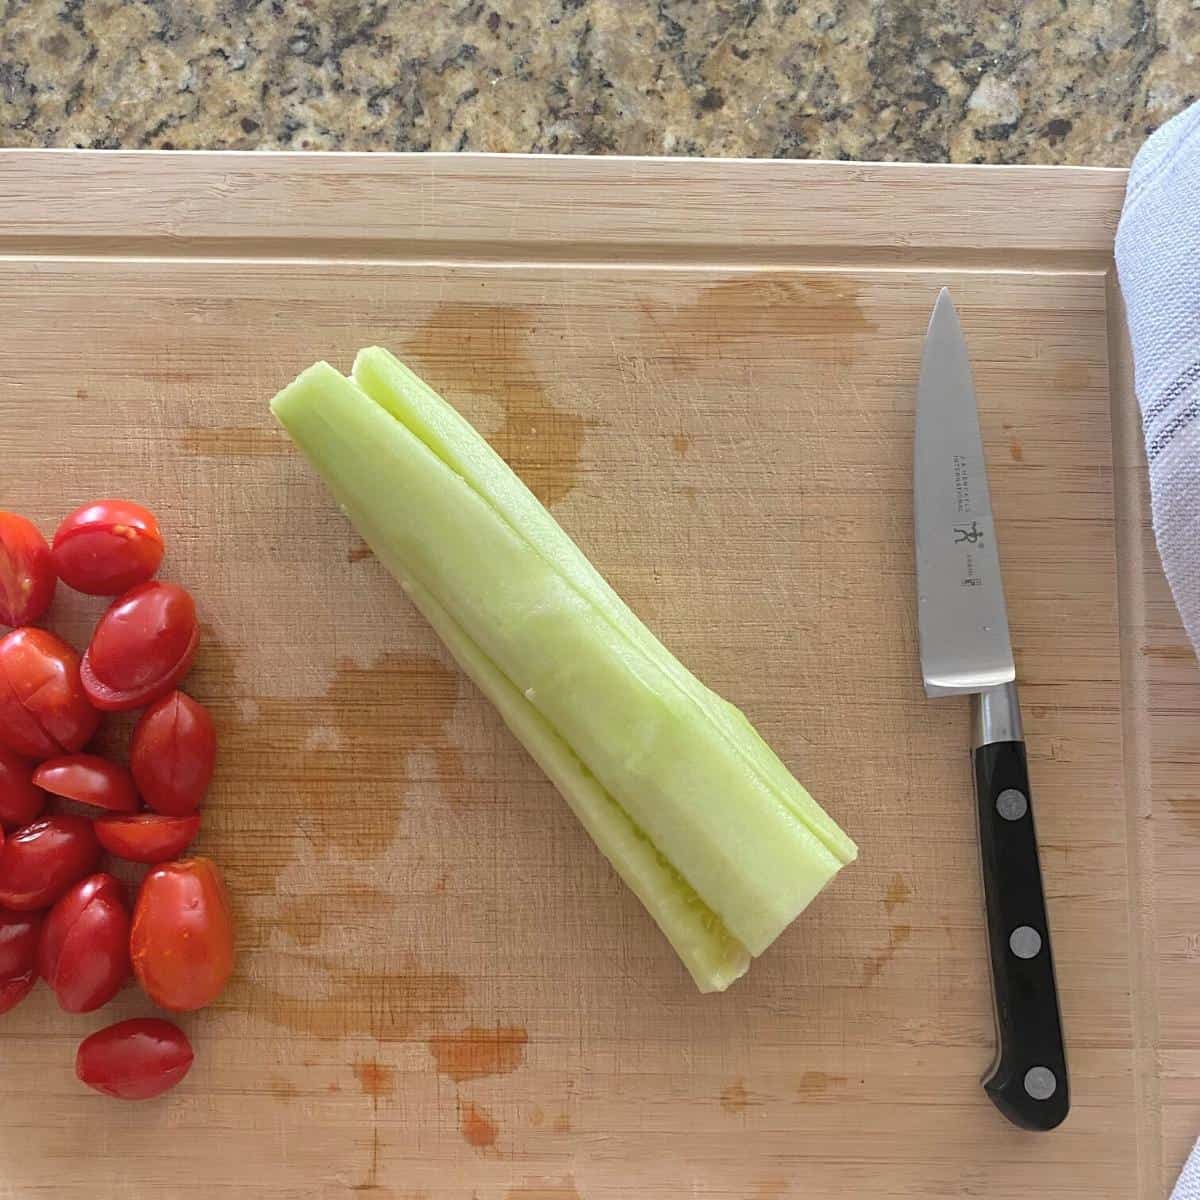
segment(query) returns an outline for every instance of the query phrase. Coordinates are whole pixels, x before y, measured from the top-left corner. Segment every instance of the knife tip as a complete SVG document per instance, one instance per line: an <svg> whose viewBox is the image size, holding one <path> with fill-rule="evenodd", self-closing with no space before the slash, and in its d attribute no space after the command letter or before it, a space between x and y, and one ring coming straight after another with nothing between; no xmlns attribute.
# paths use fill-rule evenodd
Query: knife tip
<svg viewBox="0 0 1200 1200"><path fill-rule="evenodd" d="M948 288L943 286L938 293L936 301L930 316L929 329L931 334L935 327L952 328L958 325L957 312Z"/></svg>

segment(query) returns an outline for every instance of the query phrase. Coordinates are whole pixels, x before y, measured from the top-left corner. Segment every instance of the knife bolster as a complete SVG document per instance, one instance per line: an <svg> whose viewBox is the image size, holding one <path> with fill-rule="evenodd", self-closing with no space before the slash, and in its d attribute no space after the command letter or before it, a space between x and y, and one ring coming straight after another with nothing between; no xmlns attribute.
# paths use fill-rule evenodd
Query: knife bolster
<svg viewBox="0 0 1200 1200"><path fill-rule="evenodd" d="M993 743L1023 741L1023 732L1018 693L1015 683L1010 682L972 695L972 748L976 749Z"/></svg>

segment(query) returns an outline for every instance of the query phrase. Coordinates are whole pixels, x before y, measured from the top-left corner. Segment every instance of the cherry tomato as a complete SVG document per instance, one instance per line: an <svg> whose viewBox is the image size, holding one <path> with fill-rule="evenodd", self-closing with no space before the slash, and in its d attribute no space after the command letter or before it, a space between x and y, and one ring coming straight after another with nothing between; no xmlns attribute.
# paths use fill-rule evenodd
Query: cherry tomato
<svg viewBox="0 0 1200 1200"><path fill-rule="evenodd" d="M35 968L36 953L42 916L34 913L21 913L0 909L0 979L12 978Z"/></svg>
<svg viewBox="0 0 1200 1200"><path fill-rule="evenodd" d="M162 559L164 544L157 520L149 510L132 502L121 500L100 500L77 508L62 521L53 538L53 562L59 576L70 587L85 594L115 596L153 577Z"/></svg>
<svg viewBox="0 0 1200 1200"><path fill-rule="evenodd" d="M40 765L33 773L33 781L37 786L52 794L84 804L116 812L137 812L138 799L132 775L127 768L93 754L75 754L50 759Z"/></svg>
<svg viewBox="0 0 1200 1200"><path fill-rule="evenodd" d="M81 1043L76 1057L76 1076L82 1083L104 1094L127 1100L149 1099L167 1091L182 1080L192 1065L194 1054L185 1034L171 1022L154 1018L140 1018L120 1022L94 1033Z"/></svg>
<svg viewBox="0 0 1200 1200"><path fill-rule="evenodd" d="M180 816L165 816L154 813L138 813L127 815L104 817L95 822L95 833L101 845L110 853L125 860L149 864L164 863L179 856L197 836L201 821L199 814Z"/></svg>
<svg viewBox="0 0 1200 1200"><path fill-rule="evenodd" d="M0 638L0 742L23 756L41 759L79 751L96 731L101 715L90 705L80 680L80 658L68 644L44 630L25 626Z"/></svg>
<svg viewBox="0 0 1200 1200"><path fill-rule="evenodd" d="M91 876L72 887L53 907L43 922L37 950L37 971L54 991L63 1010L72 1013L90 1012L111 1000L130 974L129 943L130 920L120 884L112 876L102 873Z"/></svg>
<svg viewBox="0 0 1200 1200"><path fill-rule="evenodd" d="M178 585L153 581L136 586L113 603L99 621L82 662L81 679L88 696L97 708L110 711L121 711L146 705L173 689L191 666L200 636L194 603L188 592Z"/></svg>
<svg viewBox="0 0 1200 1200"><path fill-rule="evenodd" d="M192 812L200 805L212 776L216 752L216 735L211 717L201 704L181 691L174 691L146 709L133 732L130 753L130 765L138 787L147 806L162 814L183 815Z"/></svg>
<svg viewBox="0 0 1200 1200"><path fill-rule="evenodd" d="M60 814L37 821L8 837L0 851L0 906L20 911L30 911L50 906L74 884L93 871L100 855L100 848L90 821L76 815Z"/></svg>
<svg viewBox="0 0 1200 1200"><path fill-rule="evenodd" d="M36 952L41 918L34 914L10 912L0 909L0 1015L8 1011L27 995L36 982Z"/></svg>
<svg viewBox="0 0 1200 1200"><path fill-rule="evenodd" d="M33 988L36 982L36 973L31 973L7 980L0 980L0 1015L8 1012L23 1000Z"/></svg>
<svg viewBox="0 0 1200 1200"><path fill-rule="evenodd" d="M57 580L50 549L41 533L28 519L13 513L0 511L0 624L19 626L39 620L49 606L54 594Z"/></svg>
<svg viewBox="0 0 1200 1200"><path fill-rule="evenodd" d="M201 1008L218 998L232 971L234 955L233 927L227 894L218 868L209 859L199 857L158 866L145 877L136 903L131 938L131 954L134 971L146 994L161 1007L172 1010L191 1010Z"/></svg>
<svg viewBox="0 0 1200 1200"><path fill-rule="evenodd" d="M12 829L24 826L36 819L43 809L46 796L32 781L34 763L0 745L0 832L6 827Z"/></svg>

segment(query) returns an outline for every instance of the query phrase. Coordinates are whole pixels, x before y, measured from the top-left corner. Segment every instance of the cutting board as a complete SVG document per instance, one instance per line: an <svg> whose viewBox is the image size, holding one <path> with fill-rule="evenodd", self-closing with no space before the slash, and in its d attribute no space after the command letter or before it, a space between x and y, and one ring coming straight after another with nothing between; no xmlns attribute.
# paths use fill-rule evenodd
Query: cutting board
<svg viewBox="0 0 1200 1200"><path fill-rule="evenodd" d="M1113 171L483 157L0 153L0 502L50 528L69 507L98 495L129 495L157 511L170 538L164 573L196 592L204 640L189 686L214 712L222 750L199 847L226 868L241 946L236 978L216 1006L183 1019L198 1056L188 1081L164 1100L128 1106L87 1093L72 1077L77 1040L113 1019L152 1011L132 987L103 1013L67 1018L42 989L0 1023L0 1197L519 1200L818 1197L1157 1197L1200 1123L1200 1019L1192 999L1200 905L1188 899L1186 868L1195 851L1197 682L1144 531L1136 420L1109 253L1125 177ZM391 346L482 429L647 623L702 679L738 704L861 846L861 857L727 994L699 996L663 939L496 716L458 671L268 416L269 396L318 356L346 369L360 345ZM970 339L1006 578L1073 1078L1074 1112L1058 1133L1032 1136L1005 1125L979 1087L993 1041L963 700L925 701L915 648L909 451L921 336L938 286L950 286ZM65 593L54 622L82 644L101 604ZM100 740L119 754L129 722L112 721ZM1177 815L1160 847L1153 817L1160 802Z"/></svg>

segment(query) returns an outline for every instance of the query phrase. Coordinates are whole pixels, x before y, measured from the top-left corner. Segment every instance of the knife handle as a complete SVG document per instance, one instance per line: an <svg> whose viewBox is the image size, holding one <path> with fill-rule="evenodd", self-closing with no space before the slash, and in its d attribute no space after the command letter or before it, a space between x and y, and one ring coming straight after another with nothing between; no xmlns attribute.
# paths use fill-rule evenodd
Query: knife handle
<svg viewBox="0 0 1200 1200"><path fill-rule="evenodd" d="M1012 726L1017 739L987 742L973 749L983 878L997 1030L997 1058L982 1084L994 1104L1013 1124L1029 1130L1052 1130L1065 1119L1069 1106L1069 1088L1063 1035L1033 816L1025 749L1017 716ZM1009 688L1015 714L1016 690Z"/></svg>

